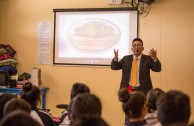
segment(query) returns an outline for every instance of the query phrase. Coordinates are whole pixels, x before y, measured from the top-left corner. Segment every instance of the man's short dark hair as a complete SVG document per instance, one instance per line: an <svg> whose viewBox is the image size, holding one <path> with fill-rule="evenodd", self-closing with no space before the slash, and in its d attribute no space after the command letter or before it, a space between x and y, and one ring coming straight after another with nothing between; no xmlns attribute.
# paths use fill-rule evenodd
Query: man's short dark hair
<svg viewBox="0 0 194 126"><path fill-rule="evenodd" d="M135 41L140 41L142 44L143 46L143 42L142 39L138 38L134 38L136 39L133 39L132 43Z"/></svg>

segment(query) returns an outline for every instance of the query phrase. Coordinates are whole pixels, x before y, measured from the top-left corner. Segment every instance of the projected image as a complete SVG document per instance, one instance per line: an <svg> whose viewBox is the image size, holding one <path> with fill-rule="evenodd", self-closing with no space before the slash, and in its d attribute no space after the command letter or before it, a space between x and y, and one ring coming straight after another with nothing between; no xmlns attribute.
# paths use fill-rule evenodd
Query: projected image
<svg viewBox="0 0 194 126"><path fill-rule="evenodd" d="M124 55L131 54L131 42L133 38L137 37L137 11L131 11L127 10L123 11L121 8L122 11L83 11L74 12L76 11L70 12L56 12L55 32L54 53L54 64L77 65L90 65L109 66L114 55L114 49L119 49L119 58L122 58Z"/></svg>
<svg viewBox="0 0 194 126"><path fill-rule="evenodd" d="M120 37L120 30L116 25L111 22L105 20L99 19L87 19L78 22L71 27L67 33L67 38L70 43L75 47L78 49L86 51L103 51L112 47L119 41Z"/></svg>

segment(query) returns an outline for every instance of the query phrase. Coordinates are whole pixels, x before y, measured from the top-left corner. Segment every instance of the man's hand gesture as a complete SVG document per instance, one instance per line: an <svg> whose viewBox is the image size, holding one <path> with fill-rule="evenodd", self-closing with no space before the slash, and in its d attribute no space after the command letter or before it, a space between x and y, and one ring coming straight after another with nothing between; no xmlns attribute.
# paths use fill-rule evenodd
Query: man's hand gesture
<svg viewBox="0 0 194 126"><path fill-rule="evenodd" d="M150 55L152 59L156 60L157 58L157 50L155 50L152 48L151 50L150 48L149 55L149 57Z"/></svg>
<svg viewBox="0 0 194 126"><path fill-rule="evenodd" d="M120 50L116 49L118 50L114 49L114 60L117 61L118 61L118 51Z"/></svg>

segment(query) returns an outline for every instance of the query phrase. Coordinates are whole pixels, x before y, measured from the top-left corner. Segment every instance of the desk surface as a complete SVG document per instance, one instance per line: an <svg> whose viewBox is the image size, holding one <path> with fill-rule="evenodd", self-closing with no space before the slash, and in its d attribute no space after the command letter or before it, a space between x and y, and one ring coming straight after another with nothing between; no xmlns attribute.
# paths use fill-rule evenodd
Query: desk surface
<svg viewBox="0 0 194 126"><path fill-rule="evenodd" d="M21 90L22 89L16 88L8 88L2 87L4 88L0 88L0 92L5 93L3 92L10 93L14 93L18 95L20 94Z"/></svg>
<svg viewBox="0 0 194 126"><path fill-rule="evenodd" d="M0 87L0 92L14 93L18 95L19 95L22 89L20 88L12 88L4 87ZM41 92L44 91L48 90L49 88L45 86L40 88Z"/></svg>

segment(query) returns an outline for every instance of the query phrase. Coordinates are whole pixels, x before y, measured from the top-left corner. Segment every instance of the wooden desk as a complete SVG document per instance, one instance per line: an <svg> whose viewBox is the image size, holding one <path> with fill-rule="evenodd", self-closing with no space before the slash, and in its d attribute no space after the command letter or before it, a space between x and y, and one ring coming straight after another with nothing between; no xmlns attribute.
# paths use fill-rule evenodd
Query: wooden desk
<svg viewBox="0 0 194 126"><path fill-rule="evenodd" d="M0 92L3 93L11 93L15 94L20 95L20 93L22 89L16 88L0 88ZM39 90L41 90L42 104L42 109L46 109L46 93L49 88L47 87L43 87Z"/></svg>

